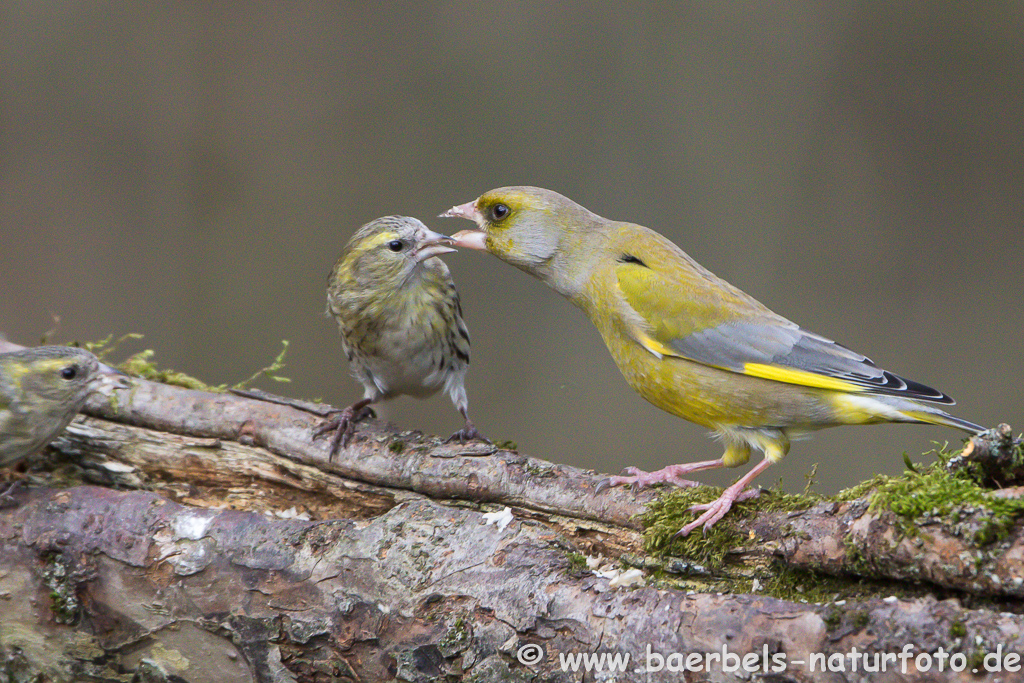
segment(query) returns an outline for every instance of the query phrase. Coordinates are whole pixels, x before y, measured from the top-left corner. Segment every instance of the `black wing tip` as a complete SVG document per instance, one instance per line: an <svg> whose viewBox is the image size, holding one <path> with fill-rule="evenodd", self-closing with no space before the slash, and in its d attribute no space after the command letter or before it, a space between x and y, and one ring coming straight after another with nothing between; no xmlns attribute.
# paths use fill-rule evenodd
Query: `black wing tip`
<svg viewBox="0 0 1024 683"><path fill-rule="evenodd" d="M927 402L948 405L955 405L955 400L942 392L924 384L911 380L906 379L888 371L883 371L885 381L882 390L892 394Z"/></svg>

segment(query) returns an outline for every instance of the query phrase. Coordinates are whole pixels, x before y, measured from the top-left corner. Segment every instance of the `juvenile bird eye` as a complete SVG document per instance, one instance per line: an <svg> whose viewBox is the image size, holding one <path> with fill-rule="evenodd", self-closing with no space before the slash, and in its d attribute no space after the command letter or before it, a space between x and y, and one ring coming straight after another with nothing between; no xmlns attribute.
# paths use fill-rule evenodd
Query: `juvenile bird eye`
<svg viewBox="0 0 1024 683"><path fill-rule="evenodd" d="M502 203L498 203L493 206L491 210L491 213L493 220L501 220L507 216L508 216L510 212L510 208L506 205Z"/></svg>
<svg viewBox="0 0 1024 683"><path fill-rule="evenodd" d="M77 376L78 372L78 368L72 365L66 367L61 370L61 377L67 380L73 380Z"/></svg>
<svg viewBox="0 0 1024 683"><path fill-rule="evenodd" d="M402 250L404 246L403 242L400 240L392 240L387 245L390 250L394 252L398 252Z"/></svg>

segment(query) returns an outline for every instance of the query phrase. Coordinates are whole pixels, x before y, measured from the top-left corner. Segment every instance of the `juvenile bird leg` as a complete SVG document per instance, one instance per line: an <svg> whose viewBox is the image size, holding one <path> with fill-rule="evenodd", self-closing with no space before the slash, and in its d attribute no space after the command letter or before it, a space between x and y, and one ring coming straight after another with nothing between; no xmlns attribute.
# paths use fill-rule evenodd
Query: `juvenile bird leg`
<svg viewBox="0 0 1024 683"><path fill-rule="evenodd" d="M333 411L337 416L327 420L316 429L313 434L313 440L317 439L330 432L334 432L329 453L329 462L333 461L339 447L347 447L354 430L354 423L373 412L368 406L372 403L373 399L365 398L342 410Z"/></svg>
<svg viewBox="0 0 1024 683"><path fill-rule="evenodd" d="M461 444L467 443L466 441L475 439L488 444L493 443L480 433L476 428L468 416L468 410L465 408L458 408L465 420L465 424L464 428L453 433L444 443L450 443L457 440Z"/></svg>
<svg viewBox="0 0 1024 683"><path fill-rule="evenodd" d="M730 510L733 503L749 499L758 496L760 492L756 489L745 490L754 479L773 463L767 457L757 465L735 483L724 490L721 496L715 501L711 503L694 505L688 510L692 512L704 512L698 519L684 526L676 535L684 537L698 527L703 525L705 533Z"/></svg>

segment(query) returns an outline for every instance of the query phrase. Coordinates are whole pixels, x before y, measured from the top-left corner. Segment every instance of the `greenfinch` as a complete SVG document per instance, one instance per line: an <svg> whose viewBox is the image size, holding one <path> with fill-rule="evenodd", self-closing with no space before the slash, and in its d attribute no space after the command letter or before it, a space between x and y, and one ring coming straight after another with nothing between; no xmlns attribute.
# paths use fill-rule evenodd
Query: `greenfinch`
<svg viewBox="0 0 1024 683"><path fill-rule="evenodd" d="M710 528L738 501L757 493L747 488L756 477L787 454L792 439L823 427L890 422L926 423L952 427L974 433L983 428L943 412L938 406L954 404L946 394L879 368L870 359L817 334L806 331L707 270L662 235L641 225L604 219L554 191L525 186L494 189L441 215L473 220L477 227L454 234L455 246L486 251L536 277L584 311L597 328L628 384L649 402L666 411L706 427L725 445L724 455L719 459L668 467L649 473L628 467L628 476L610 477L603 485L632 484L639 487L663 481L686 487L696 485L682 476L701 470L745 465L754 449L762 452L765 458L712 503L692 508L701 515L678 532L685 536L698 527Z"/></svg>
<svg viewBox="0 0 1024 683"><path fill-rule="evenodd" d="M93 354L83 349L64 346L44 346L0 354L0 467L11 466L38 452L64 430L82 407L101 375L100 364Z"/></svg>
<svg viewBox="0 0 1024 683"><path fill-rule="evenodd" d="M340 446L348 446L355 424L370 404L405 394L424 399L444 388L463 417L466 424L448 440L484 439L469 418L465 379L470 357L470 341L454 282L446 265L437 256L453 251L451 238L432 231L416 218L388 215L365 224L351 237L328 277L326 312L338 321L343 348L354 376L365 388L364 396L317 430L317 437L333 431L331 459Z"/></svg>

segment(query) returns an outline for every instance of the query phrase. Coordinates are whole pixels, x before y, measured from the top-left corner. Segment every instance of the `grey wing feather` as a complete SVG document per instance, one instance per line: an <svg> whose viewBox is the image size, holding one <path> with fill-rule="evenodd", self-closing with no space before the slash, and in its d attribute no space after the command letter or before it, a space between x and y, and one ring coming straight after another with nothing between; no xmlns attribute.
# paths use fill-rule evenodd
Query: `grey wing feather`
<svg viewBox="0 0 1024 683"><path fill-rule="evenodd" d="M781 318L773 321L747 321L726 323L671 341L670 346L684 356L705 364L742 373L747 362L788 367L842 380L864 388L874 393L893 395L936 403L953 404L953 400L945 394L925 385L905 379L878 367L868 358L824 337L802 329L794 323Z"/></svg>

